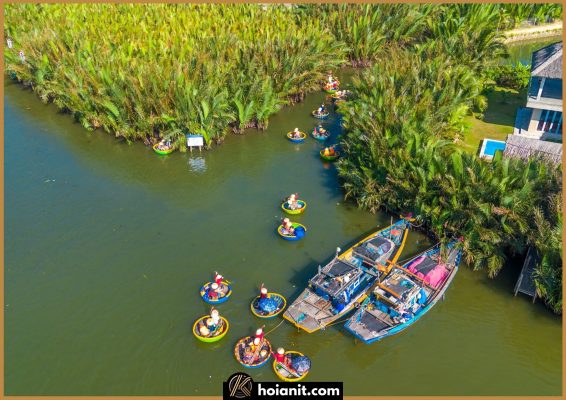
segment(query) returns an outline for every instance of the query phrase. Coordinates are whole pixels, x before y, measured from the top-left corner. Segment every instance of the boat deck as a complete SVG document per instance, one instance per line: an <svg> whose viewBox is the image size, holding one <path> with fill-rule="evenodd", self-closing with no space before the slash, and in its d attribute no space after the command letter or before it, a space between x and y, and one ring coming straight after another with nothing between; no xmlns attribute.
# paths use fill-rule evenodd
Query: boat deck
<svg viewBox="0 0 566 400"><path fill-rule="evenodd" d="M305 289L297 299L288 308L284 314L284 317L303 329L310 331L314 331L331 322L337 317L334 313L330 302L312 292L311 290Z"/></svg>
<svg viewBox="0 0 566 400"><path fill-rule="evenodd" d="M355 332L364 340L371 340L377 338L380 334L381 331L391 327L395 324L389 315L377 309L365 309L351 319L348 328Z"/></svg>

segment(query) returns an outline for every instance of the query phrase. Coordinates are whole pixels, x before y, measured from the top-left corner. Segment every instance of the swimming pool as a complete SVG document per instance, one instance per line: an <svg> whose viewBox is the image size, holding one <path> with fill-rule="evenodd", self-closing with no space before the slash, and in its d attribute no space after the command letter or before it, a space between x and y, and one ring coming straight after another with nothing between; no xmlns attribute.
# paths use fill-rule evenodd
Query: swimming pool
<svg viewBox="0 0 566 400"><path fill-rule="evenodd" d="M505 149L506 143L505 141L501 141L489 139L483 139L482 146L480 152L480 157L490 159L495 155L496 151L500 150L502 151Z"/></svg>

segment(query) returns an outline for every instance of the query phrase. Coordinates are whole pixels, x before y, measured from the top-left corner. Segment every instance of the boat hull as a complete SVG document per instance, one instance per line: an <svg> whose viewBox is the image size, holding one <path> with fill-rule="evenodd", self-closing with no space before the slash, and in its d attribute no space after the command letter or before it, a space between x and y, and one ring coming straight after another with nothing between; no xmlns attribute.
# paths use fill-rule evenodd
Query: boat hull
<svg viewBox="0 0 566 400"><path fill-rule="evenodd" d="M273 369L278 378L286 382L297 382L305 378L308 374L310 370L303 374L297 377L292 374L289 370L278 362L274 360L273 363ZM291 354L296 354L299 356L304 356L304 354L300 352L296 351L287 351L284 355Z"/></svg>
<svg viewBox="0 0 566 400"><path fill-rule="evenodd" d="M288 132L286 136L288 140L292 142L293 143L299 143L304 142L307 136L304 132L300 132L300 138L295 138L292 136L292 132Z"/></svg>
<svg viewBox="0 0 566 400"><path fill-rule="evenodd" d="M234 355L237 361L244 367L253 369L262 367L264 365L270 360L272 348L270 343L267 339L263 338L262 349L267 350L267 356L262 359L257 360L253 363L248 363L243 360L240 354L241 346L250 341L253 340L253 337L249 336L241 339L237 342L234 351Z"/></svg>
<svg viewBox="0 0 566 400"><path fill-rule="evenodd" d="M160 155L166 155L171 154L174 150L175 149L161 150L157 148L158 144L154 144L152 147L155 152Z"/></svg>
<svg viewBox="0 0 566 400"><path fill-rule="evenodd" d="M255 297L253 301L251 302L250 307L252 313L257 317L266 319L273 318L283 312L286 306L286 301L285 297L280 294L276 293L268 293L267 296L271 298L275 298L279 305L278 309L274 312L267 314L263 312L259 309L258 304L260 296Z"/></svg>
<svg viewBox="0 0 566 400"><path fill-rule="evenodd" d="M375 281L370 281L360 286L355 295L351 297L350 301L343 309L336 313L332 313L320 310L316 312L317 318L302 311L302 307L309 307L320 304L329 303L321 307L330 307L330 301L321 297L317 294L307 287L287 309L283 316L287 320L297 327L309 333L313 333L328 326L338 319L346 315L361 304L367 298L367 292ZM396 223L375 232L367 236L355 244L336 258L339 260L347 260L352 254L354 248L365 242L387 234L397 228L403 228L402 236L400 240L400 244L396 246L389 261L391 266L397 261L404 247L408 233L409 224L404 219ZM322 314L324 317L317 317Z"/></svg>
<svg viewBox="0 0 566 400"><path fill-rule="evenodd" d="M324 119L328 118L329 114L329 112L324 112L326 113L319 114L315 111L312 111L311 115L316 118L319 119Z"/></svg>
<svg viewBox="0 0 566 400"><path fill-rule="evenodd" d="M335 151L335 154L333 155L328 156L324 155L324 150L321 150L319 153L321 158L326 161L333 161L337 160L340 156L340 152L339 151Z"/></svg>
<svg viewBox="0 0 566 400"><path fill-rule="evenodd" d="M225 295L215 300L208 297L207 292L208 287L212 284L212 282L208 282L201 287L200 290L200 295L201 297L206 303L211 304L220 304L226 302L232 294L232 290L231 285L226 282L227 281L222 281L222 285L224 285L227 289L227 291Z"/></svg>
<svg viewBox="0 0 566 400"><path fill-rule="evenodd" d="M283 225L279 225L277 229L277 233L285 240L290 241L297 241L303 238L304 236L299 236L291 235L283 233L282 228L283 230ZM301 227L305 230L305 235L307 230L305 226L301 224L297 223L292 223L293 228L296 229L297 227Z"/></svg>
<svg viewBox="0 0 566 400"><path fill-rule="evenodd" d="M376 335L369 336L366 332L364 336L358 321L362 320L367 306L369 305L376 307L377 302L369 297L358 311L346 322L345 327L349 332L366 344L370 344L384 339L397 334L403 331L412 325L425 315L444 295L457 273L461 257L461 250L457 249L451 249L456 253L454 266L440 289L432 295L432 299L410 319L402 323L396 324L389 328L385 328ZM401 268L403 269L414 261L412 259ZM418 255L415 259L427 254L429 252L425 252ZM377 321L377 317L367 316L370 320L374 317Z"/></svg>
<svg viewBox="0 0 566 400"><path fill-rule="evenodd" d="M311 134L314 139L319 141L322 142L326 141L329 137L329 135L327 136L322 136L315 133L317 131L313 130L313 132Z"/></svg>
<svg viewBox="0 0 566 400"><path fill-rule="evenodd" d="M224 324L223 331L219 334L215 336L209 337L205 337L201 336L197 328L199 323L206 320L208 318L210 318L210 315L206 315L196 320L193 326L192 332L195 337L199 340L206 343L211 343L216 342L220 340L228 333L229 329L229 324L227 319L223 317L220 317Z"/></svg>
<svg viewBox="0 0 566 400"><path fill-rule="evenodd" d="M301 206L303 207L293 210L285 207L286 204L288 204L287 202L283 202L281 205L281 209L286 213L292 215L296 215L301 214L305 211L307 204L305 201L301 200L297 200L298 203L303 205Z"/></svg>

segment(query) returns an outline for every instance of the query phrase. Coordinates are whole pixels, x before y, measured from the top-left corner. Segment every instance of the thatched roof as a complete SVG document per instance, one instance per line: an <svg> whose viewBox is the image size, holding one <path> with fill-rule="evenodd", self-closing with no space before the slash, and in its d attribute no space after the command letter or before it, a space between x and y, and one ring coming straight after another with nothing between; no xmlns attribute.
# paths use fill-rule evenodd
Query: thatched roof
<svg viewBox="0 0 566 400"><path fill-rule="evenodd" d="M532 76L548 78L549 79L562 79L562 61L563 43L561 41L547 46L532 53L531 74Z"/></svg>
<svg viewBox="0 0 566 400"><path fill-rule="evenodd" d="M550 161L556 164L561 163L562 159L562 143L557 143L523 137L519 135L507 135L506 146L503 155L506 157L517 157L525 159L532 157L540 157Z"/></svg>

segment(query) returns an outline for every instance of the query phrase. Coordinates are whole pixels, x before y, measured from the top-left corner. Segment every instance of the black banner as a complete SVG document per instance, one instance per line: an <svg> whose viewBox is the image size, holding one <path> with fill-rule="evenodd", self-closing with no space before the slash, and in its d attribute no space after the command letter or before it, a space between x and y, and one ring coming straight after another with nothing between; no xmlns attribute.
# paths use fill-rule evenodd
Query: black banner
<svg viewBox="0 0 566 400"><path fill-rule="evenodd" d="M223 400L244 399L257 399L261 400L274 399L295 399L316 398L318 397L331 400L343 400L343 382L254 382L250 376L244 373L236 373L229 377L227 381L223 383Z"/></svg>

